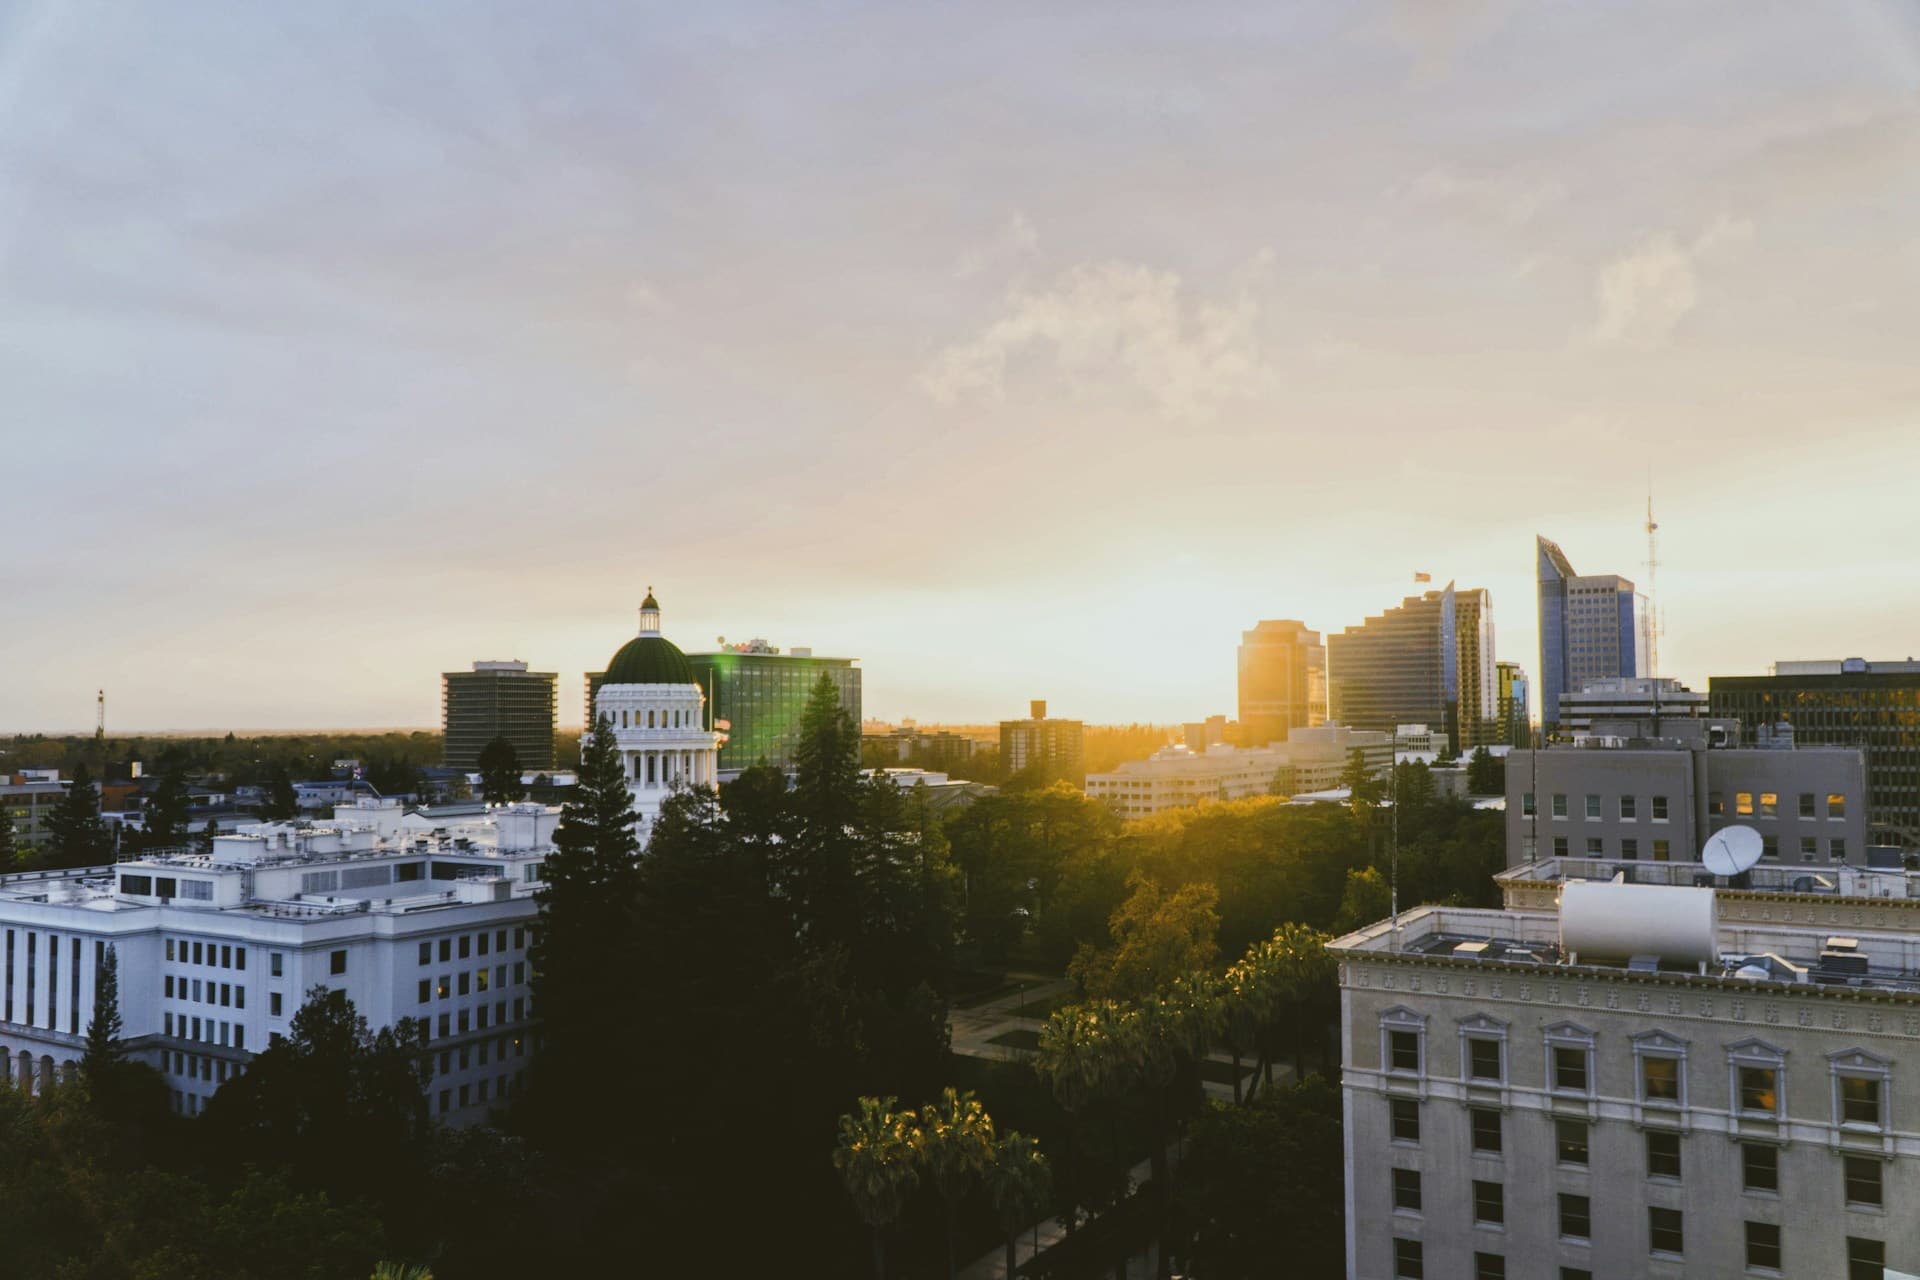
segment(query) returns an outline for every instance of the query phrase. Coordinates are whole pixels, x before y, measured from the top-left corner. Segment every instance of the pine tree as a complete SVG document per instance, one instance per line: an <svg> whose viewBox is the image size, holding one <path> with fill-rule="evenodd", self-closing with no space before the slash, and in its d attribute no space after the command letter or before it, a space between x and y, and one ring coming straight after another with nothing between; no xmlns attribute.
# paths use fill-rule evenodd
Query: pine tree
<svg viewBox="0 0 1920 1280"><path fill-rule="evenodd" d="M609 1023L617 1020L622 997L635 977L626 962L632 946L630 920L638 885L640 848L625 770L615 744L610 718L602 715L583 742L578 784L564 806L554 837L555 852L544 862L533 956L535 998L545 1025L542 1072L549 1084L548 1096L560 1109L591 1097L594 1090L585 1087L595 1066L604 1069Z"/></svg>
<svg viewBox="0 0 1920 1280"><path fill-rule="evenodd" d="M210 818L195 841L197 851L202 854L211 854L214 848L215 837L220 834L219 824L216 819Z"/></svg>
<svg viewBox="0 0 1920 1280"><path fill-rule="evenodd" d="M187 838L188 798L184 784L177 769L169 768L163 772L159 784L146 803L139 847L148 849L167 848L184 844Z"/></svg>
<svg viewBox="0 0 1920 1280"><path fill-rule="evenodd" d="M503 735L498 735L483 748L477 760L482 777L482 798L486 804L499 804L512 803L524 798L525 789L521 782L522 767L513 744Z"/></svg>
<svg viewBox="0 0 1920 1280"><path fill-rule="evenodd" d="M296 816L298 808L297 794L284 765L275 765L267 782L265 802L262 809L262 816L274 820L290 819Z"/></svg>
<svg viewBox="0 0 1920 1280"><path fill-rule="evenodd" d="M125 1062L124 1049L121 1038L122 1022L119 1009L116 948L108 943L96 981L93 1009L86 1033L86 1047L82 1062L82 1070L89 1087L98 1091L108 1086L112 1078Z"/></svg>
<svg viewBox="0 0 1920 1280"><path fill-rule="evenodd" d="M100 798L87 766L83 763L76 767L73 780L66 794L45 821L50 837L49 865L60 867L88 865L106 860L112 856L113 840L100 815Z"/></svg>
<svg viewBox="0 0 1920 1280"><path fill-rule="evenodd" d="M817 937L850 940L859 932L856 881L861 841L862 791L859 774L859 730L841 705L832 679L823 672L807 699L795 752L796 778L791 803L797 820L796 850L799 865L793 867L798 912L805 928Z"/></svg>

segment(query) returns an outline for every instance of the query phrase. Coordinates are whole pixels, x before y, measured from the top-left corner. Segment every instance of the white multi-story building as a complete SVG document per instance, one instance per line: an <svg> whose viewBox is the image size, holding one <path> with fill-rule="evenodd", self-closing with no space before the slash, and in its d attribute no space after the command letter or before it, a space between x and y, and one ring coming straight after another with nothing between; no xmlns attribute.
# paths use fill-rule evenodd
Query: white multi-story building
<svg viewBox="0 0 1920 1280"><path fill-rule="evenodd" d="M341 989L374 1028L418 1018L433 1074L428 1090L432 1115L455 1123L477 1120L518 1085L534 1047L528 950L542 863L549 854L558 810L524 803L449 822L406 813L395 803L368 801L336 809L333 822L316 826L261 824L215 838L211 852L156 852L114 865L0 877L0 1071L26 1088L76 1069L91 1016L96 980L109 945L117 955L122 1035L131 1055L160 1070L181 1113L193 1114L276 1035L284 1034L311 987Z"/></svg>
<svg viewBox="0 0 1920 1280"><path fill-rule="evenodd" d="M1135 818L1210 801L1227 801L1271 794L1298 795L1338 788L1355 749L1360 750L1368 768L1376 776L1385 776L1392 763L1393 739L1387 734L1352 730L1338 724L1294 728L1287 741L1247 749L1219 743L1199 753L1183 745L1169 745L1145 760L1124 763L1111 772L1087 775L1085 790L1090 797L1105 800L1124 817Z"/></svg>
<svg viewBox="0 0 1920 1280"><path fill-rule="evenodd" d="M675 788L718 784L717 752L727 735L706 726L705 696L684 653L661 634L660 607L650 589L641 606L639 634L614 654L605 671L592 681L594 714L609 718L628 779L639 833L644 842L666 796Z"/></svg>

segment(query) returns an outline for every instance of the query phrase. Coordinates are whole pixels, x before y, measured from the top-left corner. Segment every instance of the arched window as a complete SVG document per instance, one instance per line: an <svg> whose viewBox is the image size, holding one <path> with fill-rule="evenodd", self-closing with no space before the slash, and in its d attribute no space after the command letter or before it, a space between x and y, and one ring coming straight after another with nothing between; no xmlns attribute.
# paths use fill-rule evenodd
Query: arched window
<svg viewBox="0 0 1920 1280"><path fill-rule="evenodd" d="M637 754L632 757L633 769L633 776L635 780L641 780L643 770L640 755Z"/></svg>
<svg viewBox="0 0 1920 1280"><path fill-rule="evenodd" d="M656 779L655 756L649 754L647 757L647 776L646 781L649 786L656 785Z"/></svg>
<svg viewBox="0 0 1920 1280"><path fill-rule="evenodd" d="M653 709L649 709L648 714L648 723L647 727L651 728L656 727L655 722L655 713Z"/></svg>
<svg viewBox="0 0 1920 1280"><path fill-rule="evenodd" d="M621 712L621 727L625 728L629 727L628 720L628 713L624 708Z"/></svg>

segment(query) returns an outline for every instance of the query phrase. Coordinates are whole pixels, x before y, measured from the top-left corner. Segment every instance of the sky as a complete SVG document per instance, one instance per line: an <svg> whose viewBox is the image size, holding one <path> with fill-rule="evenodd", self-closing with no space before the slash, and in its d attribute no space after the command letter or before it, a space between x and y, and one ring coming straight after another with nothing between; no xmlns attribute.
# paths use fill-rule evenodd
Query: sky
<svg viewBox="0 0 1920 1280"><path fill-rule="evenodd" d="M580 720L580 680L632 634L649 584L683 649L754 636L862 659L868 715L975 722L1022 714L1030 697L1088 722L1175 721L1233 710L1237 633L1268 617L1335 631L1400 600L1418 571L1491 590L1499 653L1537 673L1532 538L1554 537L1579 571L1644 577L1648 484L1660 524L1661 669L1695 685L1788 658L1920 652L1914 557L1920 519L1920 7L1897 2L1334 0L1273 4L290 4L0 0L0 730L90 729L99 687L114 730L435 725L441 671L512 656L561 673L561 722Z"/></svg>

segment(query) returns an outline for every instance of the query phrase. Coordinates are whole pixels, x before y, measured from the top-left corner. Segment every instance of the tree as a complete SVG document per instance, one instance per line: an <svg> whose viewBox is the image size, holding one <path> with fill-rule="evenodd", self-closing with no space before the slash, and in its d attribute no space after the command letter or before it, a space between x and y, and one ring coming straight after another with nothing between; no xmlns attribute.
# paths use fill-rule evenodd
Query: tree
<svg viewBox="0 0 1920 1280"><path fill-rule="evenodd" d="M286 820L295 817L298 812L297 792L284 765L277 763L271 768L265 788L265 794L261 810L262 816L270 820Z"/></svg>
<svg viewBox="0 0 1920 1280"><path fill-rule="evenodd" d="M13 811L0 800L0 875L15 870L19 857L19 848Z"/></svg>
<svg viewBox="0 0 1920 1280"><path fill-rule="evenodd" d="M938 1102L921 1107L910 1141L919 1164L931 1179L942 1202L948 1277L957 1280L957 1267L953 1250L955 1218L960 1200L974 1181L983 1176L995 1153L992 1120L971 1091L960 1093L950 1086L944 1089Z"/></svg>
<svg viewBox="0 0 1920 1280"><path fill-rule="evenodd" d="M195 845L197 851L203 855L213 853L215 838L221 833L217 819L209 818L208 822L196 838Z"/></svg>
<svg viewBox="0 0 1920 1280"><path fill-rule="evenodd" d="M1139 998L1149 996L1180 975L1212 968L1217 954L1219 892L1209 883L1188 883L1169 893L1139 871L1128 881L1133 892L1114 914L1109 925L1115 946L1107 952L1083 944L1067 971L1085 993L1096 997Z"/></svg>
<svg viewBox="0 0 1920 1280"><path fill-rule="evenodd" d="M143 812L143 822L138 847L145 849L171 848L185 843L187 837L189 804L185 786L177 768L169 767L163 770L157 787L147 800Z"/></svg>
<svg viewBox="0 0 1920 1280"><path fill-rule="evenodd" d="M1376 867L1348 869L1340 907L1331 929L1337 935L1353 931L1387 916L1391 910L1391 888L1385 875Z"/></svg>
<svg viewBox="0 0 1920 1280"><path fill-rule="evenodd" d="M1270 1274L1281 1257L1288 1275L1335 1276L1342 1273L1345 1244L1340 1088L1317 1076L1298 1085L1266 1095L1247 1108L1213 1104L1189 1129L1178 1198L1189 1244L1188 1268L1202 1280Z"/></svg>
<svg viewBox="0 0 1920 1280"><path fill-rule="evenodd" d="M117 948L110 942L106 947L96 980L92 1012L86 1032L86 1046L82 1062L83 1077L91 1088L98 1091L107 1087L111 1078L125 1063L124 1049L121 1041L122 1021L119 1010Z"/></svg>
<svg viewBox="0 0 1920 1280"><path fill-rule="evenodd" d="M1505 757L1496 757L1484 746L1476 747L1469 759L1467 769L1468 792L1474 795L1499 795L1505 793Z"/></svg>
<svg viewBox="0 0 1920 1280"><path fill-rule="evenodd" d="M50 838L49 864L57 867L84 866L108 860L112 856L113 840L100 815L100 798L87 766L83 763L76 767L70 788L45 821Z"/></svg>
<svg viewBox="0 0 1920 1280"><path fill-rule="evenodd" d="M498 735L483 748L478 759L482 780L482 800L488 804L505 804L517 802L525 797L525 788L521 782L522 766L512 742L503 735Z"/></svg>
<svg viewBox="0 0 1920 1280"><path fill-rule="evenodd" d="M872 1230L872 1257L875 1280L885 1280L885 1228L897 1221L919 1179L919 1165L914 1146L914 1113L896 1109L897 1098L861 1097L857 1112L840 1116L837 1145L831 1159L860 1217Z"/></svg>
<svg viewBox="0 0 1920 1280"><path fill-rule="evenodd" d="M1016 1243L1018 1234L1047 1206L1051 1196L1051 1170L1035 1139L1010 1130L996 1141L992 1158L985 1171L986 1191L997 1222L1005 1239L1005 1276L1012 1278L1016 1271Z"/></svg>
<svg viewBox="0 0 1920 1280"><path fill-rule="evenodd" d="M610 1012L629 1004L628 990L635 977L628 962L632 952L631 914L639 887L640 850L630 792L609 716L601 715L584 741L578 783L563 810L553 838L555 851L544 863L532 957L534 996L543 1016L545 1040L540 1070L552 1083L548 1099L581 1121L592 1116L593 1083L604 1061Z"/></svg>

